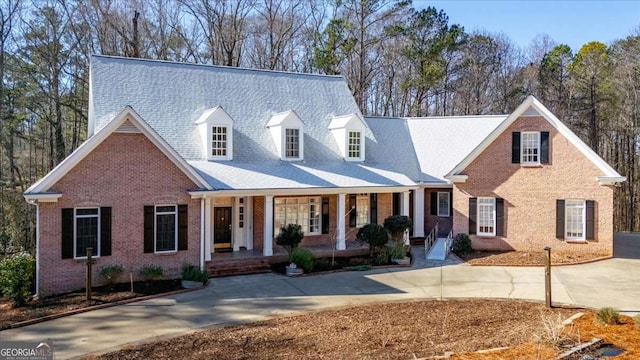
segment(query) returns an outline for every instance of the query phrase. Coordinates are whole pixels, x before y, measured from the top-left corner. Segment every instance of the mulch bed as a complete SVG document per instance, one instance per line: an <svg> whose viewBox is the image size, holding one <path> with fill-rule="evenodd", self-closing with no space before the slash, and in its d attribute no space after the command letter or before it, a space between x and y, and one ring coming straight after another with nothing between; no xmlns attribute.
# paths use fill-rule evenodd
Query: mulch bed
<svg viewBox="0 0 640 360"><path fill-rule="evenodd" d="M334 310L328 310L237 326L218 328L136 346L126 346L122 350L102 355L99 359L319 359L407 359L441 355L446 351L463 352L520 344L530 340L534 333L541 331L541 315L546 314L559 314L564 319L575 313L573 309L547 309L540 303L520 301L473 300L448 300L444 301L420 301L381 303Z"/></svg>
<svg viewBox="0 0 640 360"><path fill-rule="evenodd" d="M42 298L29 302L24 306L16 308L12 308L12 303L6 298L0 297L0 330L8 328L12 324L51 315L65 313L74 310L102 304L112 303L123 300L169 292L181 289L181 280L159 280L155 281L148 281L134 282L133 287L134 292L131 292L131 283L126 283L116 284L112 286L92 287L92 300L91 304L87 304L85 289L65 294Z"/></svg>
<svg viewBox="0 0 640 360"><path fill-rule="evenodd" d="M466 255L457 255L463 260L471 265L486 266L544 266L547 254L543 251L537 252L513 251L507 251L503 252L497 251L475 251ZM579 253L564 251L551 251L551 257L552 265L563 265L576 264L603 259L611 256L611 254L606 252L594 253Z"/></svg>

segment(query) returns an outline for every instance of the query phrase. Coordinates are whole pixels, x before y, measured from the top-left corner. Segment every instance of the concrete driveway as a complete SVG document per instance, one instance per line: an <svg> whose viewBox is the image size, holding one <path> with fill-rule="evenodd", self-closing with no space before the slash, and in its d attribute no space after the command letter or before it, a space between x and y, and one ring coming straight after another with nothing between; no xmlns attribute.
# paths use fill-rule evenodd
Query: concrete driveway
<svg viewBox="0 0 640 360"><path fill-rule="evenodd" d="M76 357L87 353L108 351L129 343L150 340L157 337L173 336L209 327L261 320L282 314L287 314L380 301L466 297L483 297L544 300L544 271L542 267L471 267L452 258L443 263L422 260L420 246L414 249L417 260L412 268L378 270L363 272L344 272L297 278L289 278L274 274L265 274L212 279L207 287L198 291L170 296L99 310L20 328L0 332L0 343L7 340L40 341L52 340L58 359ZM637 276L640 272L640 260L626 259L613 259L591 264L557 267L552 270L553 302L594 307L612 306L633 314L640 311L640 289L637 284Z"/></svg>

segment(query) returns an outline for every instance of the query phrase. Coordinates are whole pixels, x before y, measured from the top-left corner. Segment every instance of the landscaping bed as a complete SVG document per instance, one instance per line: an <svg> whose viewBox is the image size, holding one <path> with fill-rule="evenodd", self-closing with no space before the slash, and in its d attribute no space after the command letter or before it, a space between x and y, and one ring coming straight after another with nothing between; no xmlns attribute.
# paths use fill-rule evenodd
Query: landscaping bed
<svg viewBox="0 0 640 360"><path fill-rule="evenodd" d="M133 292L131 292L131 283L122 283L109 286L92 287L92 301L89 305L86 300L86 294L84 289L69 293L42 298L28 302L22 307L13 308L11 302L7 299L0 296L0 329L4 329L9 327L13 324L46 316L65 313L71 311L97 305L117 302L123 300L169 292L181 289L181 280L157 280L153 281L142 281L133 283Z"/></svg>
<svg viewBox="0 0 640 360"><path fill-rule="evenodd" d="M542 251L536 252L514 251L474 251L465 255L457 255L463 260L471 265L486 266L545 266L546 252ZM591 253L579 253L564 251L551 251L551 257L552 265L563 265L576 264L603 259L611 256L609 252Z"/></svg>
<svg viewBox="0 0 640 360"><path fill-rule="evenodd" d="M492 357L477 357L463 354L458 359L498 359L503 358L546 359L556 353L555 349L545 344L531 342L534 335L544 333L541 320L543 316L552 316L564 319L576 313L576 309L547 309L540 303L521 301L479 300L454 300L440 301L419 301L380 303L334 310L326 310L243 325L218 328L136 346L126 346L121 350L100 356L99 359L304 359L407 359L441 355L448 351L459 353L522 344L508 355ZM510 356L519 352L522 356Z"/></svg>
<svg viewBox="0 0 640 360"><path fill-rule="evenodd" d="M341 257L329 258L317 258L313 259L313 269L310 273L319 273L335 271L364 271L376 268L394 266L407 266L405 265L397 265L390 262L380 263L374 258L364 255L362 256ZM289 262L281 262L277 263L271 264L272 271L281 274L286 274L286 268L289 264ZM413 255L409 253L407 255L410 259Z"/></svg>

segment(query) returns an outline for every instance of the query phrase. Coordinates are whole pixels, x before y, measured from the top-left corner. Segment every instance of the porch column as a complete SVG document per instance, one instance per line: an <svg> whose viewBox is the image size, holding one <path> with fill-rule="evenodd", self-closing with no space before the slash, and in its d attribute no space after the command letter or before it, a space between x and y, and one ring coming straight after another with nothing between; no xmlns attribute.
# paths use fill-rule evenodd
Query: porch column
<svg viewBox="0 0 640 360"><path fill-rule="evenodd" d="M425 189L421 187L414 191L414 210L413 212L414 216L413 223L413 237L424 237L424 199Z"/></svg>
<svg viewBox="0 0 640 360"><path fill-rule="evenodd" d="M409 210L410 206L410 191L406 191L402 193L401 210L401 215L408 216L409 216L410 212ZM406 245L410 244L409 234L409 230L406 230L404 236L404 241Z"/></svg>
<svg viewBox="0 0 640 360"><path fill-rule="evenodd" d="M345 237L346 239L345 228L345 220L346 214L345 210L346 198L346 194L338 194L336 216L337 216L336 227L337 225L336 248L338 250L346 250L346 244Z"/></svg>
<svg viewBox="0 0 640 360"><path fill-rule="evenodd" d="M212 236L212 198L205 198L204 221L205 227L204 225L205 249L205 261L211 261L211 255L214 250L212 246L213 237Z"/></svg>
<svg viewBox="0 0 640 360"><path fill-rule="evenodd" d="M273 195L266 195L264 201L264 223L263 227L264 231L263 248L263 256L273 256L273 238L274 234L273 227Z"/></svg>

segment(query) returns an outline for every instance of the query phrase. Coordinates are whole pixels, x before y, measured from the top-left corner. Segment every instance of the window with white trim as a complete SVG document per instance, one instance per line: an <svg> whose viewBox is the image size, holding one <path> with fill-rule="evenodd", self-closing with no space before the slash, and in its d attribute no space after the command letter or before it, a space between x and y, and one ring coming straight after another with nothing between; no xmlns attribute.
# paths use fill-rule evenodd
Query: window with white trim
<svg viewBox="0 0 640 360"><path fill-rule="evenodd" d="M585 240L585 200L565 200L565 239L576 240Z"/></svg>
<svg viewBox="0 0 640 360"><path fill-rule="evenodd" d="M286 128L285 131L285 158L296 159L300 157L300 130L296 128Z"/></svg>
<svg viewBox="0 0 640 360"><path fill-rule="evenodd" d="M227 153L228 149L227 147L228 141L227 134L228 128L225 126L215 126L215 125L211 127L211 158L227 157Z"/></svg>
<svg viewBox="0 0 640 360"><path fill-rule="evenodd" d="M93 256L97 257L100 256L99 239L100 233L99 208L74 208L74 258L86 258L87 250L89 247L93 248Z"/></svg>
<svg viewBox="0 0 640 360"><path fill-rule="evenodd" d="M438 207L437 212L437 216L442 217L449 217L450 215L450 193L448 192L438 192L437 195L437 201Z"/></svg>
<svg viewBox="0 0 640 360"><path fill-rule="evenodd" d="M370 223L369 212L370 198L369 194L356 194L356 209L353 209L353 211L356 211L356 227L360 228L365 225Z"/></svg>
<svg viewBox="0 0 640 360"><path fill-rule="evenodd" d="M154 230L155 238L154 244L156 253L177 251L178 237L178 226L177 205L157 205L155 208L155 226Z"/></svg>
<svg viewBox="0 0 640 360"><path fill-rule="evenodd" d="M322 197L282 197L274 199L274 227L277 234L284 227L289 224L297 224L301 226L305 235L317 235L321 234L321 229Z"/></svg>
<svg viewBox="0 0 640 360"><path fill-rule="evenodd" d="M521 132L521 164L540 164L540 132Z"/></svg>
<svg viewBox="0 0 640 360"><path fill-rule="evenodd" d="M478 198L477 203L477 216L478 220L477 225L477 234L483 236L496 236L496 227L495 198Z"/></svg>
<svg viewBox="0 0 640 360"><path fill-rule="evenodd" d="M349 159L356 160L361 158L361 131L349 131L348 134L348 155L347 153Z"/></svg>

